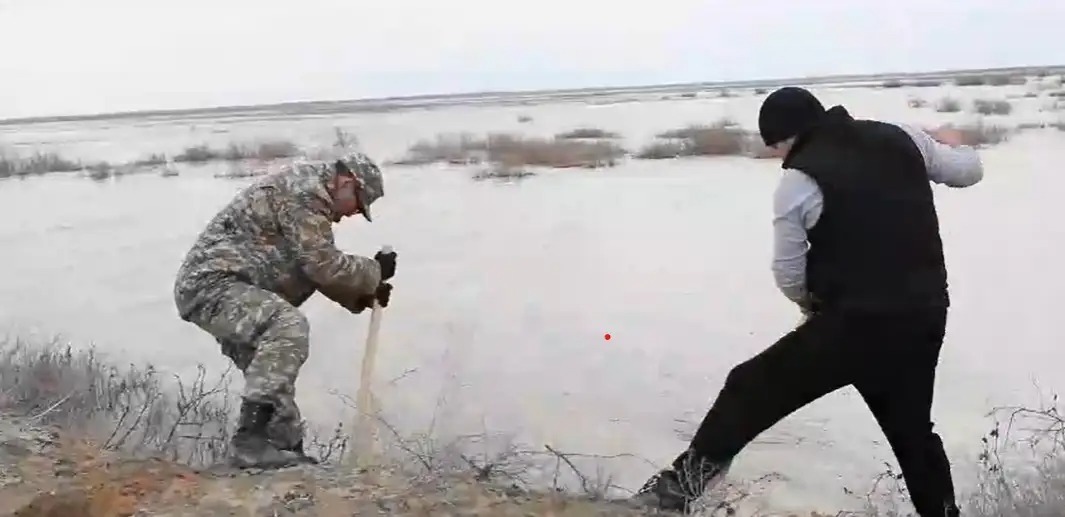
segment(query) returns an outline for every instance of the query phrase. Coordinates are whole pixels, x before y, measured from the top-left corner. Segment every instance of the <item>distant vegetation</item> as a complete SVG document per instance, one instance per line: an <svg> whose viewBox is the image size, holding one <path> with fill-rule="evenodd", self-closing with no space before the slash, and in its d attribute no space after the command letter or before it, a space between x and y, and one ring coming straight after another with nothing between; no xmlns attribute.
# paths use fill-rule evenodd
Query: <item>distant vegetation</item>
<svg viewBox="0 0 1065 517"><path fill-rule="evenodd" d="M54 152L38 152L28 156L22 156L12 151L6 151L0 146L0 178L63 172L82 172L89 178L99 180L131 174L158 170L162 176L177 176L177 170L168 164L172 162L198 165L214 162L231 162L227 172L215 174L220 177L245 177L261 175L267 168L243 166L242 161L269 162L299 156L315 158L330 156L358 148L358 138L341 128L334 128L333 140L325 146L309 150L303 149L295 143L284 139L271 139L255 142L233 142L224 147L216 148L206 144L189 146L168 160L167 153L153 153L127 163L87 162L70 160Z"/></svg>
<svg viewBox="0 0 1065 517"><path fill-rule="evenodd" d="M757 133L726 119L704 122L661 132L632 150L623 147L623 135L616 131L590 126L573 127L549 137L526 135L516 132L489 132L485 134L450 133L416 141L400 159L384 162L393 165L421 165L435 163L481 166L476 178L518 178L530 175L529 168L590 168L613 167L622 159L654 160L724 156L767 158L778 154L763 145ZM321 146L305 148L290 140L276 138L254 141L190 145L175 153L153 153L131 162L116 164L73 160L53 151L22 155L0 148L0 178L29 176L54 172L79 172L92 179L103 179L157 169L165 177L179 174L172 163L192 165L225 164L225 171L214 171L217 177L242 177L257 176L276 169L273 163L296 157L324 158L358 147L358 139L341 128L335 128L334 138ZM1017 94L1011 98L1044 98L1051 101L1039 111L1059 111L1065 99L1061 76L1044 74L1031 78L1001 73L986 73L961 76L951 80L957 86L996 86L1028 84L1027 92ZM1043 121L1012 126L988 125L980 121L964 129L968 144L980 146L1002 143L1014 131L1042 128L1065 129L1065 121ZM1007 116L1015 110L1010 100L978 98L966 110L982 116ZM914 109L930 107L940 113L960 113L966 108L958 98L947 96L933 102L912 95L905 102ZM880 88L940 87L945 82L937 79L900 79L883 80ZM736 95L734 91L719 88L664 96L671 99L686 98L730 97ZM534 117L518 112L518 123L531 124ZM753 95L765 95L769 88L751 88Z"/></svg>
<svg viewBox="0 0 1065 517"><path fill-rule="evenodd" d="M890 79L883 82L881 85L884 88L920 87L936 87L942 85L942 81L925 79L906 80L906 81L899 79Z"/></svg>
<svg viewBox="0 0 1065 517"><path fill-rule="evenodd" d="M641 159L663 159L698 156L736 156L767 157L770 153L756 133L744 130L733 121L728 119L722 119L710 125L692 125L659 133L655 140L642 148L635 157Z"/></svg>
<svg viewBox="0 0 1065 517"><path fill-rule="evenodd" d="M607 131L597 128L579 128L566 132L560 133L556 135L556 139L615 139L621 137L618 133Z"/></svg>
<svg viewBox="0 0 1065 517"><path fill-rule="evenodd" d="M491 164L507 168L526 166L539 166L555 168L592 168L615 165L618 158L625 156L625 151L615 143L594 138L578 137L567 134L550 139L528 137L506 133L490 133L483 137L478 137L468 133L438 135L434 140L420 140L410 147L406 157L393 163L397 165L420 165L439 162L454 164ZM580 134L608 134L601 130L583 129Z"/></svg>
<svg viewBox="0 0 1065 517"><path fill-rule="evenodd" d="M961 103L956 99L950 97L947 97L940 99L936 105L936 111L943 113L953 113L961 111Z"/></svg>
<svg viewBox="0 0 1065 517"><path fill-rule="evenodd" d="M235 161L247 159L270 160L292 157L301 153L300 147L292 142L283 140L273 140L255 144L231 143L225 149L217 149L204 144L188 147L174 158L175 162L189 162L198 163L221 160L228 161Z"/></svg>
<svg viewBox="0 0 1065 517"><path fill-rule="evenodd" d="M53 152L38 152L28 157L20 157L12 153L0 150L0 177L36 175L54 172L69 172L81 170L84 166L79 162L71 161Z"/></svg>
<svg viewBox="0 0 1065 517"><path fill-rule="evenodd" d="M489 133L485 138L466 133L437 135L433 140L420 140L413 144L403 158L392 163L394 165L423 165L433 163L445 163L455 165L471 165L488 164L491 172L482 172L479 176L508 177L527 174L524 167L571 168L594 168L614 166L621 157L630 156L637 159L664 159L703 156L745 156L758 158L772 156L771 151L765 147L756 133L742 129L734 121L723 119L708 125L692 125L662 132L652 141L634 154L609 140L620 138L617 133L596 128L583 128L559 134L550 139L528 137L504 133Z"/></svg>
<svg viewBox="0 0 1065 517"><path fill-rule="evenodd" d="M973 108L975 112L985 115L1009 115L1012 111L1012 106L1007 100L998 100L976 99L973 103Z"/></svg>
<svg viewBox="0 0 1065 517"><path fill-rule="evenodd" d="M979 86L983 85L992 86L1004 86L1014 84L1024 84L1026 81L1025 77L1000 74L990 74L986 75L976 75L962 76L955 79L955 84L962 87L969 86Z"/></svg>

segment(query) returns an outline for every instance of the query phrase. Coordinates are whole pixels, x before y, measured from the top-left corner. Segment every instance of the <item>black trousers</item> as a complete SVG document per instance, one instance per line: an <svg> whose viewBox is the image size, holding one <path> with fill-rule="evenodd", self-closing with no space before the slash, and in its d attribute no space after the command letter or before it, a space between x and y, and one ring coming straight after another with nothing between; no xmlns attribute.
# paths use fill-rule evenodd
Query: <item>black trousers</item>
<svg viewBox="0 0 1065 517"><path fill-rule="evenodd" d="M949 464L940 437L932 431L931 412L936 367L944 336L947 310L943 308L921 308L894 312L827 311L816 314L763 352L733 368L716 400L699 427L687 453L714 462L729 461L757 436L794 411L842 387L853 385L861 395L884 433L899 463L913 503L920 517L957 516L954 489ZM678 467L685 455L677 459Z"/></svg>

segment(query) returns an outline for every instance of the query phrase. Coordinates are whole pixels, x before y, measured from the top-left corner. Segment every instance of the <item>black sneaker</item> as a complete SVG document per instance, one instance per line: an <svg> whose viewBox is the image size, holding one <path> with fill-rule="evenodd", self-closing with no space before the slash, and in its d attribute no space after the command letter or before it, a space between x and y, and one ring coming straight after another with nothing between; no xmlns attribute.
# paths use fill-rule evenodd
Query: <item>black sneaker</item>
<svg viewBox="0 0 1065 517"><path fill-rule="evenodd" d="M661 471L650 478L632 499L634 503L644 508L685 513L691 511L694 503L709 489L718 483L726 472L729 464L716 463L705 460L698 460L690 451L686 451L674 463L674 467Z"/></svg>
<svg viewBox="0 0 1065 517"><path fill-rule="evenodd" d="M675 471L668 469L653 475L630 500L631 503L642 508L683 513L687 512L694 498L690 498L684 491Z"/></svg>

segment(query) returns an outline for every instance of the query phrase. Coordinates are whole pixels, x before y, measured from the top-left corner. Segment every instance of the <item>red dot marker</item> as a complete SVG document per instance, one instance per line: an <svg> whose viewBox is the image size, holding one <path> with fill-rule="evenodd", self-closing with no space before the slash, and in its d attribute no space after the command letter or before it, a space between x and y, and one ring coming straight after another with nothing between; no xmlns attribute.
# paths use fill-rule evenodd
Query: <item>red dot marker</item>
<svg viewBox="0 0 1065 517"><path fill-rule="evenodd" d="M612 337L611 334L607 333L604 335L604 339L609 341L611 338Z"/></svg>

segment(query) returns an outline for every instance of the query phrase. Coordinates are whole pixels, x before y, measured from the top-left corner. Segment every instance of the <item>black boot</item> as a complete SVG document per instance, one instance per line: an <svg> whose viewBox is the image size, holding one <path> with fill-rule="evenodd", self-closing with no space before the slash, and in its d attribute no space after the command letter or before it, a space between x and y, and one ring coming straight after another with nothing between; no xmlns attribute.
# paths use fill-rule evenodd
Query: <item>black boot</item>
<svg viewBox="0 0 1065 517"><path fill-rule="evenodd" d="M682 454L674 463L673 467L661 471L650 478L631 500L635 504L645 508L684 513L691 511L693 505L707 490L720 481L730 465L726 463L717 463L697 458L691 450Z"/></svg>
<svg viewBox="0 0 1065 517"><path fill-rule="evenodd" d="M273 469L296 465L302 462L299 456L294 452L281 450L272 445L267 436L267 425L275 409L271 404L251 401L243 401L237 430L232 439L230 453L230 462L232 466L239 468L250 468Z"/></svg>

